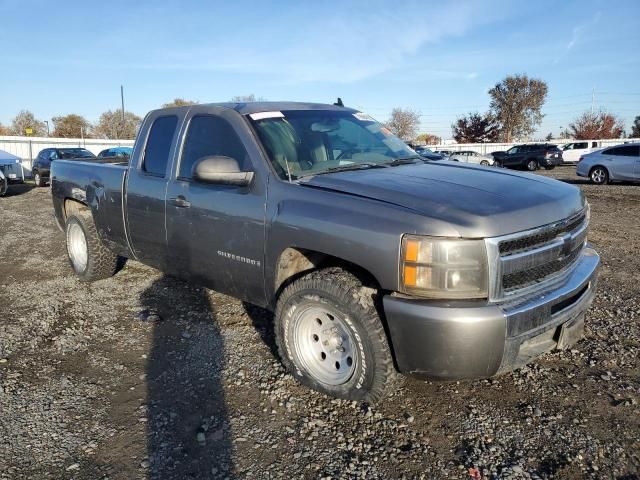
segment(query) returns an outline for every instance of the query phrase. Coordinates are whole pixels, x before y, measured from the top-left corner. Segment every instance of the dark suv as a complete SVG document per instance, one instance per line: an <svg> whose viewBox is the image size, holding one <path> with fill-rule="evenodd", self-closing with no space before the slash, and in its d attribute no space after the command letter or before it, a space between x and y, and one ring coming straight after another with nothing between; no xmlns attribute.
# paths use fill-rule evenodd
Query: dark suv
<svg viewBox="0 0 640 480"><path fill-rule="evenodd" d="M524 144L512 147L505 152L493 152L492 154L497 166L512 168L525 168L530 171L534 171L541 167L550 170L556 166L562 164L562 152L555 144Z"/></svg>
<svg viewBox="0 0 640 480"><path fill-rule="evenodd" d="M91 152L83 148L47 148L42 150L34 160L32 166L32 173L36 186L40 187L45 186L49 178L51 161L61 159L86 159L95 158L95 155Z"/></svg>

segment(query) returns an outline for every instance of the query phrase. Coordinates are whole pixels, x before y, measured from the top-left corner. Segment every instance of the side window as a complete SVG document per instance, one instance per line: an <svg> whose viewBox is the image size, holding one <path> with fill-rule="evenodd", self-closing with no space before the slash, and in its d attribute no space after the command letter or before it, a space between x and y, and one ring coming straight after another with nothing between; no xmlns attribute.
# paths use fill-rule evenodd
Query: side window
<svg viewBox="0 0 640 480"><path fill-rule="evenodd" d="M598 144L597 146L597 142L593 141L591 147L593 148L597 148Z"/></svg>
<svg viewBox="0 0 640 480"><path fill-rule="evenodd" d="M49 157L47 157L51 160L55 160L59 158L56 150L54 149L49 152Z"/></svg>
<svg viewBox="0 0 640 480"><path fill-rule="evenodd" d="M189 125L181 157L178 178L188 179L192 178L192 169L197 161L207 156L227 156L237 160L241 170L245 170L248 165L247 153L238 136L231 125L225 120L219 117L211 115L200 115L192 118Z"/></svg>
<svg viewBox="0 0 640 480"><path fill-rule="evenodd" d="M619 146L621 147L616 147L605 151L604 153L609 155L620 156L638 156L640 147L636 146Z"/></svg>
<svg viewBox="0 0 640 480"><path fill-rule="evenodd" d="M588 143L586 142L580 142L582 143L577 143L575 146L576 149L584 149L588 148Z"/></svg>
<svg viewBox="0 0 640 480"><path fill-rule="evenodd" d="M178 120L177 116L173 115L156 118L152 126L147 141L144 153L142 169L146 172L155 175L164 176L165 174L171 147Z"/></svg>

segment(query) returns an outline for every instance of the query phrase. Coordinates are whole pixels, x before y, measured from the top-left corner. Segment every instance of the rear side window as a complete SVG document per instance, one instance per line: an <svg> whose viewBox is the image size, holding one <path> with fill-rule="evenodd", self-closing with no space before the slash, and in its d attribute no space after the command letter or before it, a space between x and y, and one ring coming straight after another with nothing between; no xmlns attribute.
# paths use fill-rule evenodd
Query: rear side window
<svg viewBox="0 0 640 480"><path fill-rule="evenodd" d="M582 143L578 143L574 144L574 148L577 149L584 149L588 148L588 143L586 142L580 142Z"/></svg>
<svg viewBox="0 0 640 480"><path fill-rule="evenodd" d="M170 151L178 120L178 116L164 116L156 119L151 127L147 142L145 149L142 169L146 172L155 175L164 176L169 158Z"/></svg>
<svg viewBox="0 0 640 480"><path fill-rule="evenodd" d="M621 147L615 147L607 150L603 153L610 155L621 156L640 156L640 146L619 146Z"/></svg>
<svg viewBox="0 0 640 480"><path fill-rule="evenodd" d="M220 117L209 115L194 116L190 122L182 154L178 177L185 179L191 179L193 167L198 160L210 156L227 156L237 160L241 170L245 170L248 162L246 151L234 129L227 121Z"/></svg>

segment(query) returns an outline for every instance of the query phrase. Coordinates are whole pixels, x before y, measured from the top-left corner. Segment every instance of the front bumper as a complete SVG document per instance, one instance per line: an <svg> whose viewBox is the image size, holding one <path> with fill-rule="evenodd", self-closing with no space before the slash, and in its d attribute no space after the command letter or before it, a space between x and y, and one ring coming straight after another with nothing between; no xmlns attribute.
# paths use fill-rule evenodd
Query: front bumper
<svg viewBox="0 0 640 480"><path fill-rule="evenodd" d="M396 363L400 371L407 374L439 380L450 380L484 378L520 367L545 352L557 348L564 348L576 342L582 335L585 313L594 298L600 256L588 246L582 253L580 259L562 285L550 291L543 292L514 303L492 304L472 302L437 302L404 298L388 295L382 299Z"/></svg>

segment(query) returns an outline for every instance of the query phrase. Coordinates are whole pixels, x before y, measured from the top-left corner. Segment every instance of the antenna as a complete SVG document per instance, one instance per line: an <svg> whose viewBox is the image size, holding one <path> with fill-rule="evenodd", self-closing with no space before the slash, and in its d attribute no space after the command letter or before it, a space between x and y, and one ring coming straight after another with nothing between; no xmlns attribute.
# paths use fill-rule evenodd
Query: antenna
<svg viewBox="0 0 640 480"><path fill-rule="evenodd" d="M343 101L342 100L339 96L334 104L336 106L344 107Z"/></svg>

